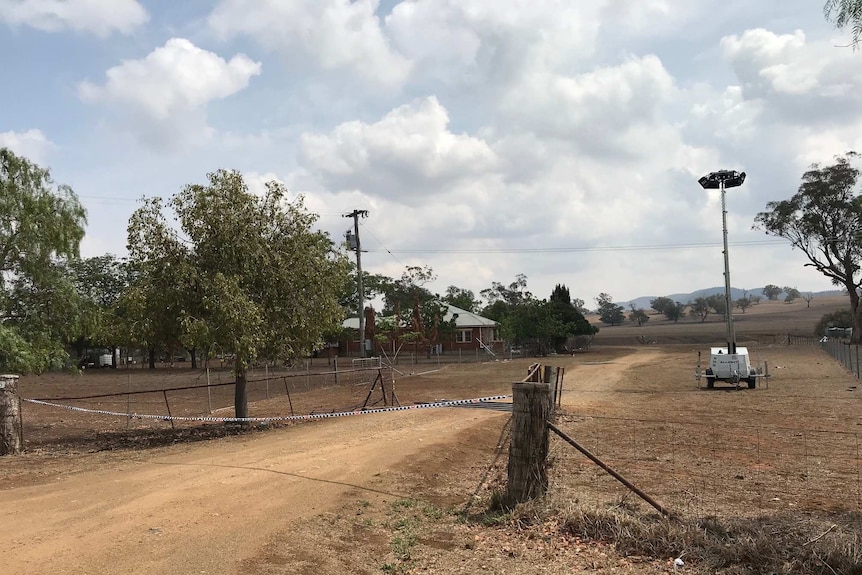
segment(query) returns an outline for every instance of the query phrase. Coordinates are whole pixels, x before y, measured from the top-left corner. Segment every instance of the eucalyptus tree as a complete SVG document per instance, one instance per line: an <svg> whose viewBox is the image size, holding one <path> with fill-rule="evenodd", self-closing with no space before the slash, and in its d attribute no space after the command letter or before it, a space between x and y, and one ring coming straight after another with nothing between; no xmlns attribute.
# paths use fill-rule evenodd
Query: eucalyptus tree
<svg viewBox="0 0 862 575"><path fill-rule="evenodd" d="M58 265L58 259L77 257L86 222L86 212L72 189L66 185L56 185L47 170L5 148L0 148L0 369L14 371L39 371L62 364L68 357L62 344L67 326L72 323L69 316L76 312L74 289Z"/></svg>
<svg viewBox="0 0 862 575"><path fill-rule="evenodd" d="M855 188L861 172L851 162L858 158L858 154L850 152L837 158L833 165L824 166L814 164L804 173L798 191L788 200L768 202L766 210L756 215L754 228L764 230L767 234L787 239L793 248L800 250L809 261L804 265L814 268L848 293L853 326L852 342L859 343L862 335L862 319L860 315L860 292L862 288L862 267L862 199Z"/></svg>
<svg viewBox="0 0 862 575"><path fill-rule="evenodd" d="M177 307L157 321L177 323L180 339L205 350L216 350L234 357L236 417L248 417L247 368L256 357L285 360L310 351L327 331L335 330L344 316L338 299L348 270L345 255L339 252L327 234L313 229L317 216L306 210L302 196L289 200L286 188L280 182L268 182L263 196L251 194L239 172L221 170L208 174L207 185L190 184L164 204L159 199L146 202L134 213L129 226L129 254L143 282L152 282L143 292L152 294L154 286L166 289ZM165 206L171 207L177 220L171 226L165 215ZM146 326L152 334L159 334L158 326ZM170 326L159 335L169 335Z"/></svg>

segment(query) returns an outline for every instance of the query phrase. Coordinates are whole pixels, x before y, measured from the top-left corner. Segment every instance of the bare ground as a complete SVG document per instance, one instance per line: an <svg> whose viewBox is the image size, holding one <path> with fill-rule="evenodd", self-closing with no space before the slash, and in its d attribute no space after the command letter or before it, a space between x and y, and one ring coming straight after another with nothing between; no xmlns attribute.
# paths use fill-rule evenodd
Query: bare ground
<svg viewBox="0 0 862 575"><path fill-rule="evenodd" d="M612 573L661 573L671 571L671 557L623 556L607 543L581 540L551 520L509 522L484 514L505 473L508 414L490 410L445 408L339 418L242 433L216 425L174 431L120 418L97 417L27 404L31 448L23 456L0 460L0 522L12 536L0 552L4 573L315 573L569 573L584 570ZM775 378L757 390L701 390L693 378L696 349L689 346L601 348L589 353L549 358L547 362L568 369L560 426L668 506L689 515L792 513L802 522L824 512L837 521L860 521L860 393L854 379L816 348L761 347L755 359L769 362ZM529 359L479 365L450 365L418 377L397 378L396 390L401 403L505 394L525 374ZM552 438L551 496L561 506L635 505L622 490L566 445ZM293 391L294 409L339 408L362 400L365 392L343 385ZM25 380L21 387L26 398L127 387L100 373L101 381ZM254 402L255 414L285 413L286 395ZM177 412L201 413L200 396L175 401ZM176 439L219 437L208 442L171 444Z"/></svg>

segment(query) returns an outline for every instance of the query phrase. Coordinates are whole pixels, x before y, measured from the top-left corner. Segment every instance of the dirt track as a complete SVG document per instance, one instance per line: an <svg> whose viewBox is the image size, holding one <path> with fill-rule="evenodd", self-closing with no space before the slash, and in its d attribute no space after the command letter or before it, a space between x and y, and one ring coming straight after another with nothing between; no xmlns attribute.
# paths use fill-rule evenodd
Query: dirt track
<svg viewBox="0 0 862 575"><path fill-rule="evenodd" d="M509 415L489 410L451 408L402 412L321 421L248 437L236 437L203 444L179 446L154 452L113 453L98 469L58 476L47 483L0 491L0 523L12 540L0 549L0 564L8 574L75 573L234 573L245 562L260 554L270 537L306 517L338 509L347 498L371 498L380 492L395 497L409 497L398 484L396 470L428 452L445 453L470 438L470 430L479 427L500 429ZM580 366L594 376L588 380L613 382L636 356L630 356L610 364Z"/></svg>

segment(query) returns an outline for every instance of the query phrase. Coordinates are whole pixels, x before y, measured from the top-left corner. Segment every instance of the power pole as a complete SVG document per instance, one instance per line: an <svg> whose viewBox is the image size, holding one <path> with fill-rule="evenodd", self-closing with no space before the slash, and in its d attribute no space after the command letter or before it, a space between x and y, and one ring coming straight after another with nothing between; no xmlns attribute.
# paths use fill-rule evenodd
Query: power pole
<svg viewBox="0 0 862 575"><path fill-rule="evenodd" d="M349 244L349 249L355 249L356 254L357 272L358 306L360 350L360 358L366 357L365 340L364 292L363 283L363 276L361 264L361 247L358 221L360 217L364 218L368 216L368 210L355 210L352 212L343 216L344 217L353 218L354 226L355 248Z"/></svg>

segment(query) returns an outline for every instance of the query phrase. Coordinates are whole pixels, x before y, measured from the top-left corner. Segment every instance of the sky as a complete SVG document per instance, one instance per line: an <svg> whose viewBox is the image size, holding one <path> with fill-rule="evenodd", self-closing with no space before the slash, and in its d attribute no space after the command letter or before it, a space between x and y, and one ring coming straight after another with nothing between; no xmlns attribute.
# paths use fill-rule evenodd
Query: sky
<svg viewBox="0 0 862 575"><path fill-rule="evenodd" d="M259 194L267 180L279 179L319 217L317 225L340 243L353 221L342 216L356 209L369 211L360 228L364 270L399 278L406 266L431 266L438 279L425 287L442 294L451 285L479 292L497 282L508 284L523 273L533 295L545 299L559 282L590 307L602 291L618 302L724 285L720 193L700 188L699 177L720 169L745 171L746 182L726 192L731 281L734 287L790 286L806 292L833 289L788 243L751 227L768 202L790 198L811 163L830 164L836 155L862 148L862 53L846 47L850 37L823 20L822 0L597 0L589 2L533 0L0 0L0 144L50 169L55 181L72 186L89 213L81 256L125 255L127 220L144 196L168 198L220 168L241 170L251 190Z"/></svg>

